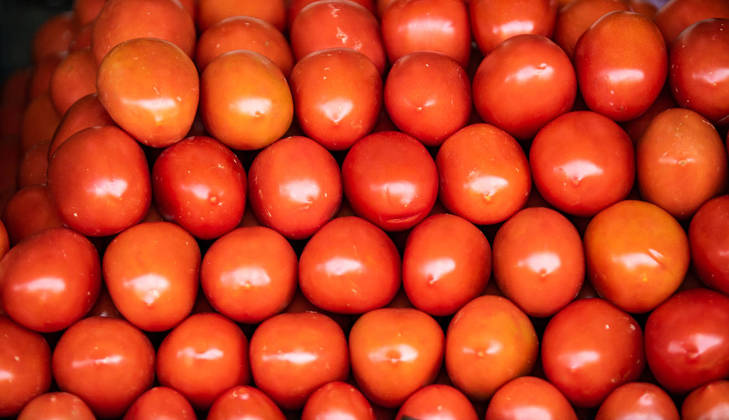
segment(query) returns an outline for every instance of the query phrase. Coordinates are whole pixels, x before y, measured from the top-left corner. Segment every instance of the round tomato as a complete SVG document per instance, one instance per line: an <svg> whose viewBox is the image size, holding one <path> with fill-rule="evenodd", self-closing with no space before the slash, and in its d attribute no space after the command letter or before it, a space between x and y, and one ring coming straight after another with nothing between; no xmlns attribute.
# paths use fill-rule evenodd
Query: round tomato
<svg viewBox="0 0 729 420"><path fill-rule="evenodd" d="M683 420L689 420L716 419L729 418L729 381L723 380L710 383L698 388L689 394L684 400L681 412Z"/></svg>
<svg viewBox="0 0 729 420"><path fill-rule="evenodd" d="M220 395L210 409L206 420L234 420L238 419L255 420L285 420L285 416L272 400L262 392L255 388L248 386L239 386L231 389Z"/></svg>
<svg viewBox="0 0 729 420"><path fill-rule="evenodd" d="M21 144L24 152L36 144L46 141L52 138L60 122L60 117L51 101L48 93L43 93L31 101L25 110L23 116L21 131Z"/></svg>
<svg viewBox="0 0 729 420"><path fill-rule="evenodd" d="M478 417L473 406L466 396L456 389L447 385L434 384L422 388L410 396L400 408L397 414L396 420L411 419L465 420L477 420Z"/></svg>
<svg viewBox="0 0 729 420"><path fill-rule="evenodd" d="M34 185L20 189L14 194L10 198L5 209L3 218L5 222L11 243L15 244L30 236L51 228L62 227L63 223L55 205L51 200L47 187L40 185Z"/></svg>
<svg viewBox="0 0 729 420"><path fill-rule="evenodd" d="M308 399L301 415L301 420L321 420L331 418L343 418L361 420L375 420L375 414L370 404L360 391L351 385L343 382L338 382L334 381L327 384L315 391Z"/></svg>
<svg viewBox="0 0 729 420"><path fill-rule="evenodd" d="M68 51L73 35L77 28L77 24L73 12L66 12L53 16L44 22L35 33L32 45L32 58L36 62L47 56Z"/></svg>
<svg viewBox="0 0 729 420"><path fill-rule="evenodd" d="M729 247L729 220L726 216L729 212L729 196L722 196L709 201L703 205L692 219L689 229L689 238L693 265L696 269L701 280L707 285L725 293L729 295L729 252L725 250Z"/></svg>
<svg viewBox="0 0 729 420"><path fill-rule="evenodd" d="M481 52L486 55L496 48L503 41L519 34L534 34L546 36L551 36L553 31L557 15L557 2L553 0L524 0L520 1L506 0L469 0L470 14L473 36Z"/></svg>
<svg viewBox="0 0 729 420"><path fill-rule="evenodd" d="M263 1L257 0L196 0L197 11L197 24L200 31L204 31L213 25L227 18L235 16L248 16L260 19L267 22L275 27L280 31L284 30L286 23L286 15L285 0L279 0Z"/></svg>
<svg viewBox="0 0 729 420"><path fill-rule="evenodd" d="M48 159L50 160L57 149L72 135L84 129L96 126L114 125L114 122L98 99L97 94L91 94L80 99L70 106L61 120L53 136L48 152Z"/></svg>
<svg viewBox="0 0 729 420"><path fill-rule="evenodd" d="M106 1L107 0L75 0L73 3L73 10L75 14L75 17L79 25L87 25L93 22L97 18L103 7Z"/></svg>
<svg viewBox="0 0 729 420"><path fill-rule="evenodd" d="M547 419L578 420L574 410L562 393L550 383L537 377L526 376L512 380L499 389L490 400L486 415L485 420L526 420L534 416L541 416Z"/></svg>
<svg viewBox="0 0 729 420"><path fill-rule="evenodd" d="M20 413L17 418L19 420L94 420L96 419L90 408L79 398L72 394L64 392L52 392L40 395L29 402Z"/></svg>
<svg viewBox="0 0 729 420"><path fill-rule="evenodd" d="M660 29L667 44L670 46L683 30L695 23L710 18L729 18L729 3L723 0L668 0L658 11L655 16L654 21Z"/></svg>
<svg viewBox="0 0 729 420"><path fill-rule="evenodd" d="M171 388L163 387L155 387L142 394L131 406L124 417L124 420L144 420L149 419L182 420L196 420L195 412L189 402L179 393Z"/></svg>
<svg viewBox="0 0 729 420"><path fill-rule="evenodd" d="M626 0L574 0L568 2L565 6L560 9L554 31L554 41L571 57L573 56L576 44L584 32L588 30L593 23L606 14L615 11L626 11L630 10L630 6Z"/></svg>
<svg viewBox="0 0 729 420"><path fill-rule="evenodd" d="M50 95L55 108L60 115L64 115L68 108L79 99L85 96L96 92L97 64L91 52L87 49L72 52L61 61L54 71L50 81Z"/></svg>
<svg viewBox="0 0 729 420"><path fill-rule="evenodd" d="M653 418L665 420L679 420L679 413L669 395L659 387L649 383L634 382L625 384L615 389L604 401L600 407L595 420L609 420L639 418Z"/></svg>

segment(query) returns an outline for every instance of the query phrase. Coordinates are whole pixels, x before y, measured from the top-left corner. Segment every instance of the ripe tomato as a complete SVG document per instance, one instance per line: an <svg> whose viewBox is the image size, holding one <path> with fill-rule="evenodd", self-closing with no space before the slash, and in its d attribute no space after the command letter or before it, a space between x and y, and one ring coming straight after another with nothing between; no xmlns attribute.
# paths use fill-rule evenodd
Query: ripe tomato
<svg viewBox="0 0 729 420"><path fill-rule="evenodd" d="M5 209L3 218L5 222L11 243L16 244L28 237L42 231L52 228L59 228L64 225L57 210L51 199L47 188L42 185L34 185L20 189L10 198Z"/></svg>
<svg viewBox="0 0 729 420"><path fill-rule="evenodd" d="M645 327L645 347L649 367L660 385L671 393L684 393L709 382L727 377L729 373L729 331L729 298L719 293L705 289L699 288L677 293L650 314Z"/></svg>
<svg viewBox="0 0 729 420"><path fill-rule="evenodd" d="M729 246L729 220L726 216L729 212L729 196L723 196L711 200L704 204L692 219L689 229L689 238L691 250L692 262L702 281L709 286L729 295L729 254L726 250Z"/></svg>
<svg viewBox="0 0 729 420"><path fill-rule="evenodd" d="M634 382L622 385L614 390L602 403L596 416L596 420L608 420L638 418L653 418L667 420L679 420L679 413L669 395L659 387L649 383Z"/></svg>
<svg viewBox="0 0 729 420"><path fill-rule="evenodd" d="M560 9L554 31L554 41L566 52L568 56L573 57L576 44L581 36L586 32L593 23L606 14L615 11L626 11L630 10L630 6L626 0L575 0L568 3Z"/></svg>
<svg viewBox="0 0 729 420"><path fill-rule="evenodd" d="M48 152L48 159L50 160L57 149L72 135L86 128L98 126L114 125L114 122L99 101L97 94L90 94L78 100L72 105L68 109L61 120L53 136Z"/></svg>
<svg viewBox="0 0 729 420"><path fill-rule="evenodd" d="M91 39L93 31L93 22L87 24L80 27L76 32L73 37L69 48L69 52L79 51L80 50L87 49L91 52ZM107 0L101 0L105 2Z"/></svg>
<svg viewBox="0 0 729 420"><path fill-rule="evenodd" d="M666 110L678 107L668 88L664 87L659 96L647 111L638 118L628 121L622 124L623 127L635 144L644 134L650 124L656 116Z"/></svg>
<svg viewBox="0 0 729 420"><path fill-rule="evenodd" d="M18 187L21 188L32 185L45 185L47 180L48 151L50 143L47 141L36 144L25 152L21 161L18 173Z"/></svg>
<svg viewBox="0 0 729 420"><path fill-rule="evenodd" d="M498 390L491 399L487 410L485 420L526 420L533 417L541 416L547 419L577 420L577 416L569 402L560 391L550 383L537 377L526 376L512 380Z"/></svg>
<svg viewBox="0 0 729 420"><path fill-rule="evenodd" d="M235 16L248 16L260 19L267 22L275 27L278 31L283 31L286 25L286 10L284 0L274 0L262 2L258 0L197 0L197 24L200 31L204 31L213 25L227 18Z"/></svg>
<svg viewBox="0 0 729 420"><path fill-rule="evenodd" d="M271 399L262 392L255 388L248 386L239 386L231 389L220 395L211 408L208 414L207 420L235 420L239 419L254 420L283 420L286 418L281 411Z"/></svg>
<svg viewBox="0 0 729 420"><path fill-rule="evenodd" d="M60 118L51 101L48 93L45 93L31 100L23 115L21 134L21 142L23 151L26 151L36 144L46 141L53 137L54 133L60 122Z"/></svg>
<svg viewBox="0 0 729 420"><path fill-rule="evenodd" d="M568 305L550 320L543 335L541 354L542 363L547 379L561 391L574 405L582 407L594 407L600 404L611 391L622 384L635 380L640 376L644 366L643 339L640 327L631 316L602 299L593 298L579 300Z"/></svg>
<svg viewBox="0 0 729 420"><path fill-rule="evenodd" d="M683 420L721 419L729 416L729 381L722 380L710 383L696 389L687 396L684 401L681 412Z"/></svg>
<svg viewBox="0 0 729 420"><path fill-rule="evenodd" d="M411 395L399 409L396 419L401 420L408 418L421 419L458 420L476 420L478 417L474 408L470 401L457 389L447 385L434 384L422 388Z"/></svg>
<svg viewBox="0 0 729 420"><path fill-rule="evenodd" d="M53 16L44 22L35 33L32 45L32 56L34 61L37 62L47 56L68 51L71 40L77 28L77 24L73 12L66 12Z"/></svg>
<svg viewBox="0 0 729 420"><path fill-rule="evenodd" d="M287 6L287 25L290 29L294 20L301 10L302 9L312 3L320 0L286 0ZM372 13L374 14L376 12L375 7L375 0L349 0L360 5L364 7Z"/></svg>
<svg viewBox="0 0 729 420"><path fill-rule="evenodd" d="M50 96L55 108L60 115L64 115L68 108L79 99L85 96L96 92L97 64L89 49L84 49L78 51L72 52L61 61L54 71L50 81Z"/></svg>
<svg viewBox="0 0 729 420"><path fill-rule="evenodd" d="M440 199L444 206L454 213L476 224L494 224L506 220L526 203L531 186L529 164L523 150L513 137L500 129L488 124L472 124L458 131L445 141L438 152L436 159L440 181Z"/></svg>
<svg viewBox="0 0 729 420"><path fill-rule="evenodd" d="M528 0L515 2L511 0L469 0L471 24L474 38L481 52L485 55L492 51L503 41L514 36L522 34L535 34L550 37L553 31L557 15L557 2L553 0Z"/></svg>
<svg viewBox="0 0 729 420"><path fill-rule="evenodd" d="M259 325L251 339L250 348L251 371L256 385L282 407L289 409L300 409L312 393L326 383L345 380L348 376L349 364L346 338L339 325L330 318L318 313L307 312L280 314L268 319Z"/></svg>
<svg viewBox="0 0 729 420"><path fill-rule="evenodd" d="M157 377L161 385L173 388L187 398L192 405L201 409L207 409L226 389L249 382L249 375L247 339L239 327L231 321L218 314L212 313L198 313L188 317L168 334L159 346L157 356Z"/></svg>
<svg viewBox="0 0 729 420"><path fill-rule="evenodd" d="M669 47L683 30L695 23L710 18L729 18L729 3L722 0L668 0L658 11L655 16L654 21L660 29Z"/></svg>
<svg viewBox="0 0 729 420"><path fill-rule="evenodd" d="M92 23L97 18L103 7L106 1L107 0L75 0L73 3L73 11L78 24L82 26Z"/></svg>
<svg viewBox="0 0 729 420"><path fill-rule="evenodd" d="M74 394L82 398L98 417L120 417L138 396L151 386L154 379L154 368L155 358L154 349L148 338L140 331L125 321L113 318L91 317L78 322L65 331L56 345L53 355L53 375L60 389Z"/></svg>
<svg viewBox="0 0 729 420"><path fill-rule="evenodd" d="M58 52L44 57L35 64L29 88L29 99L32 100L44 94L49 93L50 85L50 81L55 70L67 53L65 52Z"/></svg>
<svg viewBox="0 0 729 420"><path fill-rule="evenodd" d="M330 382L315 391L308 399L303 409L301 416L301 420L319 420L341 418L361 420L375 420L374 412L370 404L360 391L351 385L343 382Z"/></svg>
<svg viewBox="0 0 729 420"><path fill-rule="evenodd" d="M7 253L10 247L8 234L4 223L0 219L0 261L3 256Z"/></svg>
<svg viewBox="0 0 729 420"><path fill-rule="evenodd" d="M0 416L16 416L29 401L48 390L51 382L50 349L46 341L41 335L26 329L14 323L7 317L0 315L0 373ZM0 284L3 284L2 278Z"/></svg>
<svg viewBox="0 0 729 420"><path fill-rule="evenodd" d="M95 417L90 408L81 399L74 395L66 392L53 392L40 395L29 402L20 413L17 418L19 420L42 420L46 419L63 420L95 420Z"/></svg>
<svg viewBox="0 0 729 420"><path fill-rule="evenodd" d="M171 388L163 387L155 387L142 394L131 406L124 417L124 420L141 420L154 419L177 420L196 420L195 412L189 402L179 393Z"/></svg>
<svg viewBox="0 0 729 420"><path fill-rule="evenodd" d="M464 306L452 319L448 327L446 342L446 366L448 374L453 383L474 400L484 400L491 397L498 388L513 379L530 373L537 358L539 345L537 335L529 318L515 305L503 297L489 295L476 298Z"/></svg>

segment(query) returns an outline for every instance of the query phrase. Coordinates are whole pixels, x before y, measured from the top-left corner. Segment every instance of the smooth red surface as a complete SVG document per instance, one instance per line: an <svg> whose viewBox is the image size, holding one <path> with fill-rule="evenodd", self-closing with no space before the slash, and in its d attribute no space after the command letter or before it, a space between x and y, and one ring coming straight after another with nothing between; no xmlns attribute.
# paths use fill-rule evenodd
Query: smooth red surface
<svg viewBox="0 0 729 420"><path fill-rule="evenodd" d="M335 381L327 384L316 390L308 399L301 414L301 420L322 420L332 418L343 418L361 420L375 420L375 415L372 407L368 401L357 388L347 383Z"/></svg>
<svg viewBox="0 0 729 420"><path fill-rule="evenodd" d="M17 418L19 420L94 420L96 419L90 408L81 399L74 395L66 392L52 392L40 395L29 402L20 413Z"/></svg>
<svg viewBox="0 0 729 420"><path fill-rule="evenodd" d="M50 144L48 141L36 144L25 152L21 161L18 173L18 188L34 185L45 185L47 180L48 152Z"/></svg>
<svg viewBox="0 0 729 420"><path fill-rule="evenodd" d="M124 420L145 420L149 419L170 420L196 420L195 412L189 402L179 393L171 388L163 387L155 387L142 394L132 405L124 416Z"/></svg>
<svg viewBox="0 0 729 420"><path fill-rule="evenodd" d="M87 49L72 52L61 61L54 71L50 81L50 93L53 104L60 115L64 115L68 108L79 99L85 96L96 92L96 87L97 65L91 52Z"/></svg>
<svg viewBox="0 0 729 420"><path fill-rule="evenodd" d="M503 41L514 36L522 34L534 34L546 36L551 36L554 29L557 12L557 0L524 0L520 1L506 0L469 0L469 7L473 37L482 53L487 55Z"/></svg>
<svg viewBox="0 0 729 420"><path fill-rule="evenodd" d="M55 109L47 92L31 100L24 112L23 116L20 136L23 151L26 151L35 145L39 143L47 141L52 138L61 118Z"/></svg>
<svg viewBox="0 0 729 420"><path fill-rule="evenodd" d="M107 0L75 0L73 3L73 9L76 19L80 25L86 25L93 22L98 16Z"/></svg>
<svg viewBox="0 0 729 420"><path fill-rule="evenodd" d="M235 16L249 16L263 20L276 27L279 31L283 31L286 25L286 15L285 0L279 0L264 1L256 0L197 0L196 16L197 20L197 25L200 31L204 31L213 25L227 18Z"/></svg>
<svg viewBox="0 0 729 420"><path fill-rule="evenodd" d="M542 379L530 375L512 380L498 390L490 400L487 410L485 420L524 420L536 418L547 420L577 420L577 416L569 402L561 392L550 383Z"/></svg>
<svg viewBox="0 0 729 420"><path fill-rule="evenodd" d="M659 387L653 384L640 382L634 382L625 384L615 389L605 400L601 405L596 416L595 420L628 420L636 418L653 418L665 420L679 420L679 414L674 403L669 395Z"/></svg>
<svg viewBox="0 0 729 420"><path fill-rule="evenodd" d="M668 0L658 11L655 16L654 21L660 29L668 45L670 45L679 35L683 30L695 23L710 18L729 18L729 3L722 0Z"/></svg>
<svg viewBox="0 0 729 420"><path fill-rule="evenodd" d="M568 1L566 5L560 9L554 31L554 41L566 52L568 56L572 57L574 53L575 47L579 39L589 28L593 23L606 14L615 11L626 11L630 10L630 6L626 0L575 0Z"/></svg>
<svg viewBox="0 0 729 420"><path fill-rule="evenodd" d="M447 385L436 384L424 387L411 395L399 409L396 419L401 420L406 417L427 420L474 420L479 419L473 406L466 396L455 388Z"/></svg>
<svg viewBox="0 0 729 420"><path fill-rule="evenodd" d="M729 196L722 196L711 200L704 204L692 219L689 229L689 234L692 262L702 281L707 285L729 295Z"/></svg>
<svg viewBox="0 0 729 420"><path fill-rule="evenodd" d="M37 62L33 68L31 80L30 80L28 89L29 99L32 100L49 92L50 86L50 81L55 70L59 64L67 54L66 52L58 52L45 56Z"/></svg>
<svg viewBox="0 0 729 420"><path fill-rule="evenodd" d="M689 394L684 401L681 411L682 419L687 420L720 419L729 416L729 381L723 380L719 380L708 384L698 388Z"/></svg>
<svg viewBox="0 0 729 420"><path fill-rule="evenodd" d="M15 244L32 235L50 228L55 228L62 227L63 223L56 207L52 201L47 188L42 185L34 185L20 189L14 194L10 198L5 209L3 217L11 243Z"/></svg>
<svg viewBox="0 0 729 420"><path fill-rule="evenodd" d="M46 21L36 30L32 43L32 58L36 63L45 57L51 55L65 52L69 49L70 43L77 28L73 13L69 12L64 12L51 17Z"/></svg>
<svg viewBox="0 0 729 420"><path fill-rule="evenodd" d="M52 137L51 143L49 147L48 159L50 159L58 148L72 135L86 128L97 126L114 125L114 122L99 101L97 94L91 94L80 99L70 106L60 122Z"/></svg>
<svg viewBox="0 0 729 420"><path fill-rule="evenodd" d="M320 0L286 0L287 6L287 24L289 28L290 28L294 20L300 11L305 7L314 2ZM364 7L368 10L374 14L376 13L375 6L375 0L349 0L360 5Z"/></svg>
<svg viewBox="0 0 729 420"><path fill-rule="evenodd" d="M286 418L281 411L271 399L265 394L254 387L246 386L239 386L229 390L224 393L215 401L208 414L207 420L234 420L238 419L253 420L283 420Z"/></svg>
<svg viewBox="0 0 729 420"><path fill-rule="evenodd" d="M10 247L9 241L9 237L4 223L0 219L0 260L7 253Z"/></svg>

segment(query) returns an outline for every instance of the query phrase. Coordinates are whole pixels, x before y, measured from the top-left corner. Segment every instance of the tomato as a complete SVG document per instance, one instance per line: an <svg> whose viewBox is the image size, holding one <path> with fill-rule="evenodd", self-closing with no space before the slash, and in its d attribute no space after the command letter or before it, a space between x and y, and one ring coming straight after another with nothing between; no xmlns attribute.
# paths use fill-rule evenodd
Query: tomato
<svg viewBox="0 0 729 420"><path fill-rule="evenodd" d="M438 152L436 159L440 181L440 201L450 211L476 224L494 224L506 220L526 203L531 186L529 164L523 150L513 137L500 129L488 124L472 124L458 131L445 141Z"/></svg>
<svg viewBox="0 0 729 420"><path fill-rule="evenodd" d="M343 418L355 420L375 420L374 411L370 404L360 391L351 385L343 382L331 382L314 391L308 399L303 409L301 416L301 420L322 420L332 418Z"/></svg>
<svg viewBox="0 0 729 420"><path fill-rule="evenodd" d="M425 147L419 142L408 135L392 131L371 134L357 142L347 154L342 165L342 173L345 194L354 211L385 230L398 231L409 229L427 216L436 201L438 190L438 175L435 163Z"/></svg>
<svg viewBox="0 0 729 420"><path fill-rule="evenodd" d="M628 0L631 9L636 12L644 15L649 18L653 19L656 14L658 10L658 6L649 0Z"/></svg>
<svg viewBox="0 0 729 420"><path fill-rule="evenodd" d="M129 409L124 417L124 420L139 420L154 419L177 420L196 420L195 412L189 402L179 393L171 388L163 387L155 387L142 394L133 404Z"/></svg>
<svg viewBox="0 0 729 420"><path fill-rule="evenodd" d="M74 395L66 392L53 392L40 395L29 402L20 413L17 418L19 420L46 420L50 419L57 420L95 420L95 417L89 407L81 399Z"/></svg>
<svg viewBox="0 0 729 420"><path fill-rule="evenodd" d="M649 383L634 382L622 385L614 390L605 400L600 407L595 420L626 420L636 418L654 418L666 420L679 420L679 413L669 395L659 387Z"/></svg>
<svg viewBox="0 0 729 420"><path fill-rule="evenodd" d="M517 138L524 139L532 138L545 124L571 109L576 95L577 80L569 58L554 42L540 35L526 34L512 37L502 43L487 55L477 69L473 82L474 104L479 114L485 121L505 130Z"/></svg>
<svg viewBox="0 0 729 420"><path fill-rule="evenodd" d="M16 416L27 403L49 389L51 381L50 347L41 335L23 328L4 316L0 315L0 373L0 416Z"/></svg>
<svg viewBox="0 0 729 420"><path fill-rule="evenodd" d="M491 397L498 388L513 379L530 373L537 359L539 345L537 335L529 318L512 302L500 296L487 295L476 298L464 306L452 319L448 327L446 341L446 366L448 374L453 383L471 398L480 401Z"/></svg>
<svg viewBox="0 0 729 420"><path fill-rule="evenodd" d="M75 0L73 3L73 11L78 24L83 26L92 23L97 18L103 7L106 1L107 0Z"/></svg>
<svg viewBox="0 0 729 420"><path fill-rule="evenodd" d="M33 185L18 190L10 199L7 204L3 218L5 222L11 243L15 244L30 236L51 228L63 227L63 223L57 210L51 199L47 188L42 185Z"/></svg>
<svg viewBox="0 0 729 420"><path fill-rule="evenodd" d="M551 316L565 306L576 297L582 285L585 273L582 243L579 233L569 220L556 211L541 206L522 210L510 218L498 231L494 240L494 277L501 291L530 316L541 317Z"/></svg>
<svg viewBox="0 0 729 420"><path fill-rule="evenodd" d="M283 31L286 25L286 9L284 0L274 0L262 2L258 0L197 0L197 24L200 31L204 31L213 25L227 18L235 16L248 16L260 19L267 22L275 27L278 31Z"/></svg>
<svg viewBox="0 0 729 420"><path fill-rule="evenodd" d="M530 162L535 184L541 196L557 209L570 214L581 216L590 216L626 197L632 188L635 171L634 154L632 144L628 135L616 123L601 115L587 111L577 111L565 114L552 121L539 131L531 146L530 153Z"/></svg>
<svg viewBox="0 0 729 420"><path fill-rule="evenodd" d="M79 99L85 96L96 92L97 64L89 49L84 49L78 51L72 52L61 61L54 71L50 81L50 95L55 108L60 115L64 115L68 108Z"/></svg>
<svg viewBox="0 0 729 420"><path fill-rule="evenodd" d="M173 388L184 396L197 408L206 409L226 390L248 382L249 376L247 338L236 324L220 315L212 313L198 313L188 317L168 334L159 346L157 356L157 377L161 385Z"/></svg>
<svg viewBox="0 0 729 420"><path fill-rule="evenodd" d="M195 60L198 68L203 69L214 59L223 54L232 51L242 49L257 52L265 56L278 66L287 78L294 64L292 51L284 36L274 26L263 20L248 16L234 16L221 21L204 31L197 42Z"/></svg>
<svg viewBox="0 0 729 420"><path fill-rule="evenodd" d="M719 293L699 288L678 292L649 315L645 328L645 345L648 364L658 383L668 391L674 393L684 393L709 382L727 377L729 373L729 336L729 298Z"/></svg>
<svg viewBox="0 0 729 420"><path fill-rule="evenodd" d="M17 184L18 172L23 150L22 151L20 140L17 136L0 136L0 211L5 212L8 202L17 190Z"/></svg>
<svg viewBox="0 0 729 420"><path fill-rule="evenodd" d="M237 420L241 419L250 420L283 420L286 418L281 411L271 399L262 392L255 388L247 386L239 386L229 390L224 393L215 401L208 414L207 420Z"/></svg>
<svg viewBox="0 0 729 420"><path fill-rule="evenodd" d="M637 379L641 374L644 364L643 341L642 333L639 325L631 316L602 299L594 298L578 300L565 307L550 320L543 335L541 353L542 363L547 379L554 385L574 404L581 407L594 407L600 404L614 389L623 384Z"/></svg>
<svg viewBox="0 0 729 420"><path fill-rule="evenodd" d="M434 319L419 310L404 308L385 308L367 312L357 320L350 331L349 342L353 374L360 388L367 397L376 404L386 407L398 407L415 391L434 380L442 365L444 346L444 336L441 328Z"/></svg>
<svg viewBox="0 0 729 420"><path fill-rule="evenodd" d="M626 11L631 10L630 6L626 0L575 0L568 3L560 9L554 31L554 40L571 58L574 54L575 47L579 39L589 28L593 23L606 14L615 11Z"/></svg>
<svg viewBox="0 0 729 420"><path fill-rule="evenodd" d="M64 332L54 349L52 365L54 377L60 389L74 394L82 398L98 417L120 417L136 398L152 385L154 377L154 368L155 358L154 349L148 338L140 331L125 321L112 318L91 317L80 321Z"/></svg>
<svg viewBox="0 0 729 420"><path fill-rule="evenodd" d="M99 66L97 83L100 101L117 124L143 144L153 147L165 147L182 139L190 129L196 113L199 95L198 73L192 61L179 48L168 42L157 39L143 38L126 41L118 45L107 54Z"/></svg>
<svg viewBox="0 0 729 420"><path fill-rule="evenodd" d="M362 137L371 132L376 123L382 104L382 81L376 67L366 56L350 49L338 48L313 52L299 60L293 70L290 78L298 121L301 128L306 134L330 150L346 150Z"/></svg>
<svg viewBox="0 0 729 420"><path fill-rule="evenodd" d="M66 12L53 16L44 22L35 33L32 45L32 56L34 61L37 62L47 56L68 51L70 43L77 26L77 24L74 19L74 14L70 12Z"/></svg>
<svg viewBox="0 0 729 420"><path fill-rule="evenodd" d="M729 212L729 196L722 196L709 201L702 206L692 219L689 230L689 238L691 250L692 262L702 281L709 286L729 295L729 274L727 258L729 258L729 253L725 251L729 245L729 234L729 220L726 216Z"/></svg>
<svg viewBox="0 0 729 420"><path fill-rule="evenodd" d="M725 19L711 19L699 22L684 30L675 40L671 49L670 62L670 85L675 98L680 106L694 110L715 123L723 125L729 121L729 79L725 75L729 68L729 17Z"/></svg>
<svg viewBox="0 0 729 420"><path fill-rule="evenodd" d="M31 100L48 93L50 88L50 81L55 70L67 53L66 52L62 52L49 55L44 57L39 61L35 65L29 87L29 99Z"/></svg>
<svg viewBox="0 0 729 420"><path fill-rule="evenodd" d="M622 125L634 143L637 143L644 134L650 124L656 116L666 110L677 107L676 103L668 88L664 87L659 96L647 111L639 117L635 119L626 122Z"/></svg>
<svg viewBox="0 0 729 420"><path fill-rule="evenodd" d="M683 30L695 23L710 18L729 18L729 3L722 0L668 0L658 11L655 16L654 21L660 29L669 47Z"/></svg>
<svg viewBox="0 0 729 420"><path fill-rule="evenodd" d="M484 55L488 54L503 41L514 36L522 34L534 34L546 36L551 36L553 31L557 14L557 2L553 0L528 0L515 2L511 0L469 0L470 16L473 36L479 48Z"/></svg>
<svg viewBox="0 0 729 420"><path fill-rule="evenodd" d="M79 51L85 49L91 50L91 40L93 29L93 22L80 27L76 32L72 40L69 48L69 52ZM107 0L103 0L104 2Z"/></svg>
<svg viewBox="0 0 729 420"><path fill-rule="evenodd" d="M471 88L468 76L463 68L454 60L442 54L434 52L415 52L403 56L394 63L387 76L384 93L387 112L397 127L404 132L416 138L428 146L439 146L446 138L467 124L471 111ZM461 4L462 0L453 0Z"/></svg>
<svg viewBox="0 0 729 420"><path fill-rule="evenodd" d="M312 3L320 0L286 0L287 6L287 24L288 28L290 28L294 20L301 10L302 9ZM360 5L364 7L372 13L375 14L375 0L349 0Z"/></svg>
<svg viewBox="0 0 729 420"><path fill-rule="evenodd" d="M0 219L0 261L4 255L8 252L9 248L9 239L7 231L4 223Z"/></svg>
<svg viewBox="0 0 729 420"><path fill-rule="evenodd" d="M282 407L289 409L300 409L312 393L326 383L345 380L348 376L349 364L346 338L339 325L330 318L319 313L306 312L280 314L268 319L259 325L251 339L250 348L251 371L256 385Z"/></svg>
<svg viewBox="0 0 729 420"><path fill-rule="evenodd" d="M240 223L244 211L246 192L246 175L240 161L234 153L215 139L203 136L188 138L165 149L155 162L153 169L153 183L155 199L159 210L165 219L176 222L197 237L205 239L216 238L232 230Z"/></svg>
<svg viewBox="0 0 729 420"><path fill-rule="evenodd" d="M491 272L491 250L487 239L479 229L466 220L458 216L447 214L438 214L430 216L416 226L409 234L403 257L403 286L409 300L417 308L435 316L451 315L471 300L481 294L485 288Z"/></svg>
<svg viewBox="0 0 729 420"><path fill-rule="evenodd" d="M451 420L476 420L478 417L471 402L459 391L451 386L436 384L424 387L411 395L400 408L396 418L399 420L410 418L426 420L428 419Z"/></svg>
<svg viewBox="0 0 729 420"><path fill-rule="evenodd" d="M539 416L546 419L577 420L577 416L569 402L559 390L550 383L537 377L527 376L512 380L499 389L491 399L486 414L485 420L525 420Z"/></svg>
<svg viewBox="0 0 729 420"><path fill-rule="evenodd" d="M25 110L23 116L21 132L21 139L22 149L26 151L36 144L47 141L53 137L54 133L60 122L60 118L51 101L49 95L45 93L33 99Z"/></svg>
<svg viewBox="0 0 729 420"><path fill-rule="evenodd" d="M380 29L377 20L370 11L355 2L335 0L322 0L311 4L301 9L290 27L290 37L292 49L297 61L313 52L331 48L350 48L361 53L371 60L380 73L384 71L386 60L385 52L381 39Z"/></svg>
<svg viewBox="0 0 729 420"><path fill-rule="evenodd" d="M685 398L682 408L682 420L720 419L729 416L729 381L724 380L713 382L698 388L692 392Z"/></svg>
<svg viewBox="0 0 729 420"><path fill-rule="evenodd" d="M19 168L18 179L18 187L21 188L32 185L45 185L47 180L48 152L50 143L47 141L36 144L26 151L23 157Z"/></svg>
<svg viewBox="0 0 729 420"><path fill-rule="evenodd" d="M114 125L114 122L99 101L97 94L90 94L78 100L72 105L68 109L61 120L52 138L48 152L48 159L50 159L58 148L72 135L86 128L97 126Z"/></svg>
<svg viewBox="0 0 729 420"><path fill-rule="evenodd" d="M288 130L293 118L293 101L287 81L280 69L268 59L257 53L249 51L234 51L218 57L209 64L202 73L200 112L206 128L212 135L226 145L235 149L251 150L263 148L279 138ZM246 83L239 82L246 79Z"/></svg>
<svg viewBox="0 0 729 420"><path fill-rule="evenodd" d="M143 218L149 207L151 199L151 189L149 171L144 153L138 143L122 130L113 126L89 128L75 134L66 141L54 154L48 166L48 188L64 223L81 233L92 236L104 236L117 233L135 224Z"/></svg>
<svg viewBox="0 0 729 420"><path fill-rule="evenodd" d="M107 0L96 20L92 31L91 48L97 63L101 63L107 54L116 46L126 41L138 38L152 38L168 41L176 45L188 56L192 56L195 44L195 28L192 18L184 9L178 1L162 0ZM153 78L157 82L164 82L173 75L172 80L181 77L180 70L176 68L175 71L169 72L167 78L158 76ZM156 64L150 63L148 70L157 71ZM161 54L157 52L151 54Z"/></svg>

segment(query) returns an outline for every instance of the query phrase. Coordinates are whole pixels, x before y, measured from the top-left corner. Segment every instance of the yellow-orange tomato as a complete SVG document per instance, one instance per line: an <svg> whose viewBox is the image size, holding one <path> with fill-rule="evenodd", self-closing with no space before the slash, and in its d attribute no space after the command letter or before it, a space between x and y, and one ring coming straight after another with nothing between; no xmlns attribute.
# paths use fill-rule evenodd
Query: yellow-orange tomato
<svg viewBox="0 0 729 420"><path fill-rule="evenodd" d="M279 31L283 31L286 25L286 10L284 0L271 0L267 1L255 0L197 0L197 16L196 14L198 28L203 32L213 25L227 18L235 16L249 16L263 20L276 27Z"/></svg>
<svg viewBox="0 0 729 420"><path fill-rule="evenodd" d="M70 106L79 99L85 96L96 92L97 64L89 49L83 49L71 53L62 60L54 71L50 81L50 93L51 99L59 115L64 115Z"/></svg>

